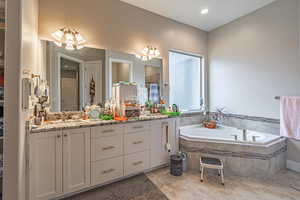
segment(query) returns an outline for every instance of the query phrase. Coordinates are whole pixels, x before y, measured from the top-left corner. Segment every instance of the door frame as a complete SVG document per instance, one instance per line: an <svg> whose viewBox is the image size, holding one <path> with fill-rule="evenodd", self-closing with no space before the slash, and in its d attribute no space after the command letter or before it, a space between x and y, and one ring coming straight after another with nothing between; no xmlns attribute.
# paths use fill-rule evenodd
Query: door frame
<svg viewBox="0 0 300 200"><path fill-rule="evenodd" d="M82 109L84 102L83 96L84 92L83 87L84 89L84 61L65 54L59 52L58 54L57 52L57 77L56 81L58 86L57 91L57 100L58 98L57 105L59 113L61 110L61 62L60 62L62 57L63 58L79 63L79 110L83 110Z"/></svg>

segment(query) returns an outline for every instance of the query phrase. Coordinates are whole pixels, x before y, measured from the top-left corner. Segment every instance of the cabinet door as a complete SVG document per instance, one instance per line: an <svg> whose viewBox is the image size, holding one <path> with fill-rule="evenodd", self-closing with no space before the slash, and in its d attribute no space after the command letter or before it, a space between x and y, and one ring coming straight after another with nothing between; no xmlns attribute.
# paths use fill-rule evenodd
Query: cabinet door
<svg viewBox="0 0 300 200"><path fill-rule="evenodd" d="M176 133L175 126L175 120L173 119L166 119L168 120L153 121L151 125L151 145L150 160L151 164L150 167L152 168L157 167L164 164L167 164L169 159L169 155L175 152L175 137ZM166 146L168 142L171 146L171 152L168 152Z"/></svg>
<svg viewBox="0 0 300 200"><path fill-rule="evenodd" d="M82 128L80 129L74 129L63 131L63 183L63 189L64 193L68 193L76 191L84 188L90 185L90 128Z"/></svg>
<svg viewBox="0 0 300 200"><path fill-rule="evenodd" d="M30 191L30 200L43 200L50 199L59 195L62 194L62 131L54 131L52 132L42 133L38 133L30 135L29 151L30 155L29 167Z"/></svg>

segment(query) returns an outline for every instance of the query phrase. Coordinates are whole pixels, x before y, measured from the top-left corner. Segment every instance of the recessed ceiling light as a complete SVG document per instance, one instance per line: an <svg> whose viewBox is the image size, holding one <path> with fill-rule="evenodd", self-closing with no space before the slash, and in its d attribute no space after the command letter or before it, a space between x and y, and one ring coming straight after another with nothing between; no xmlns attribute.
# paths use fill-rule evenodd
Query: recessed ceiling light
<svg viewBox="0 0 300 200"><path fill-rule="evenodd" d="M208 14L209 10L207 9L202 9L201 12L202 15L204 15Z"/></svg>

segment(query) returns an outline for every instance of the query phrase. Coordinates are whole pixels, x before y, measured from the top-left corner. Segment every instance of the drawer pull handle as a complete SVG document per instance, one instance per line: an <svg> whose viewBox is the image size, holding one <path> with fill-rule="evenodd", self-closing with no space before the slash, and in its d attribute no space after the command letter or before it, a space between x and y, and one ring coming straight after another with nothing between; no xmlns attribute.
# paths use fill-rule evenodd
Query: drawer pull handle
<svg viewBox="0 0 300 200"><path fill-rule="evenodd" d="M136 166L144 163L142 162L144 161L139 161L132 164L135 166Z"/></svg>
<svg viewBox="0 0 300 200"><path fill-rule="evenodd" d="M115 171L115 169L108 169L110 170L105 170L101 173L104 174L110 173Z"/></svg>
<svg viewBox="0 0 300 200"><path fill-rule="evenodd" d="M140 144L144 142L142 141L136 141L132 143L135 145Z"/></svg>
<svg viewBox="0 0 300 200"><path fill-rule="evenodd" d="M110 133L115 131L112 129L108 130L103 130L102 133Z"/></svg>
<svg viewBox="0 0 300 200"><path fill-rule="evenodd" d="M110 146L102 148L103 151L110 150L115 148L115 146Z"/></svg>
<svg viewBox="0 0 300 200"><path fill-rule="evenodd" d="M132 128L136 129L140 129L144 127L142 126L136 126Z"/></svg>

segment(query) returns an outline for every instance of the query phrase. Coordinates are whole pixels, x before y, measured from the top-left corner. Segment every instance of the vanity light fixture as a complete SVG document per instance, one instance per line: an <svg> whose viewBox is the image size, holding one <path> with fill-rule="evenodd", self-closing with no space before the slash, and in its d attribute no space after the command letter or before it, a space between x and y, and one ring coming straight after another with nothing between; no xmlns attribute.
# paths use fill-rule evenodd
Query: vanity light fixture
<svg viewBox="0 0 300 200"><path fill-rule="evenodd" d="M62 28L53 33L52 32L52 37L53 37L55 41L54 42L57 46L62 47L64 46L66 50L73 50L77 49L78 50L83 48L86 41L79 32L74 29L66 28Z"/></svg>
<svg viewBox="0 0 300 200"><path fill-rule="evenodd" d="M140 55L136 54L138 55L135 56L143 61L146 61L151 60L151 59L159 56L160 54L159 50L158 49L151 46L149 46L145 47L142 51L142 54Z"/></svg>

